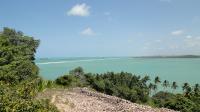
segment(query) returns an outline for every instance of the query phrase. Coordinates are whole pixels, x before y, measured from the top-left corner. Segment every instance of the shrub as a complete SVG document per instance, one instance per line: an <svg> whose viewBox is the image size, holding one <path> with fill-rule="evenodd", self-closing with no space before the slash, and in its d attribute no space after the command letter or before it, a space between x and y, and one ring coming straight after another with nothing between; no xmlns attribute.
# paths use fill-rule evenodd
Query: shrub
<svg viewBox="0 0 200 112"><path fill-rule="evenodd" d="M184 112L194 112L192 110L195 106L195 105L192 101L181 95L177 95L176 97L177 98L171 99L165 103L164 107L172 109L177 110Z"/></svg>
<svg viewBox="0 0 200 112"><path fill-rule="evenodd" d="M159 107L164 107L165 103L170 100L173 99L175 99L176 96L174 94L162 91L159 92L152 96L152 98L156 106L157 105Z"/></svg>
<svg viewBox="0 0 200 112"><path fill-rule="evenodd" d="M56 79L56 84L65 86L69 86L72 85L72 82L75 81L75 77L72 75L65 75L63 76L62 76Z"/></svg>

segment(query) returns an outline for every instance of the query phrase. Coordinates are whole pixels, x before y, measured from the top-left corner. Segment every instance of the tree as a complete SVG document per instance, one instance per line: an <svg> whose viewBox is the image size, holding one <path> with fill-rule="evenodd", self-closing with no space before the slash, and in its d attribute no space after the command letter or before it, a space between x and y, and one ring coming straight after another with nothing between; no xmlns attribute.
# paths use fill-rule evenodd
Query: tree
<svg viewBox="0 0 200 112"><path fill-rule="evenodd" d="M66 86L70 86L72 83L74 79L75 81L75 77L72 75L63 75L65 76L58 77L56 80L56 84Z"/></svg>
<svg viewBox="0 0 200 112"><path fill-rule="evenodd" d="M156 84L154 84L152 88L154 90L154 94L156 94L157 88L158 88Z"/></svg>
<svg viewBox="0 0 200 112"><path fill-rule="evenodd" d="M142 102L144 103L148 101L149 97L149 89L147 83L147 82L149 79L148 75L142 78L139 76L134 75L130 73L124 72L117 73L111 72L106 72L108 73L98 74L89 74L91 75L86 74L84 75L86 79L88 85L94 89L100 92L103 92L107 94L116 96L129 100L133 102Z"/></svg>
<svg viewBox="0 0 200 112"><path fill-rule="evenodd" d="M24 34L20 32L16 32L14 29L4 28L2 33L0 35L0 67L1 65L0 72L0 81L2 81L7 84L15 84L20 83L20 82L29 78L33 78L38 76L38 67L35 65L34 60L35 60L34 55L38 46L39 46L39 40L34 40L33 37L31 37L23 35Z"/></svg>
<svg viewBox="0 0 200 112"><path fill-rule="evenodd" d="M129 85L129 89L130 87L131 89L135 86L139 86L140 87L142 85L138 84L138 83L140 79L140 77L133 75L131 78ZM116 78L119 80L121 80L121 78ZM116 82L116 84L117 84L117 83Z"/></svg>
<svg viewBox="0 0 200 112"><path fill-rule="evenodd" d="M39 40L35 40L31 37L25 35L21 32L18 31L18 32L13 29L8 28L4 28L2 32L0 34L0 111L3 112L15 112L13 111L20 112L24 111L29 112L57 112L57 110L55 106L51 105L49 101L47 100L37 100L34 98L39 90L39 88L42 79L38 76L38 67L34 64L36 50L39 44Z"/></svg>
<svg viewBox="0 0 200 112"><path fill-rule="evenodd" d="M173 90L173 91L177 89L178 87L177 83L174 81L171 86L171 87Z"/></svg>
<svg viewBox="0 0 200 112"><path fill-rule="evenodd" d="M145 83L150 80L150 77L146 75L146 77L145 75L142 79L142 82Z"/></svg>
<svg viewBox="0 0 200 112"><path fill-rule="evenodd" d="M197 111L193 111L194 107L195 107L195 103L193 102L189 99L181 95L177 95L176 97L170 99L165 103L164 107L172 109L183 112L199 112Z"/></svg>
<svg viewBox="0 0 200 112"><path fill-rule="evenodd" d="M200 85L199 84L195 84L194 89L194 91L195 95L199 95L200 93Z"/></svg>
<svg viewBox="0 0 200 112"><path fill-rule="evenodd" d="M169 87L170 86L169 81L165 80L164 81L162 85L164 88L165 89Z"/></svg>
<svg viewBox="0 0 200 112"><path fill-rule="evenodd" d="M150 91L150 95L151 95L151 91L154 90L154 84L152 83L150 83L148 87Z"/></svg>
<svg viewBox="0 0 200 112"><path fill-rule="evenodd" d="M78 67L74 69L69 72L69 73L78 77L84 74L84 71L82 67Z"/></svg>
<svg viewBox="0 0 200 112"><path fill-rule="evenodd" d="M177 97L172 93L165 92L163 91L159 91L159 92L155 94L152 96L152 100L154 101L156 106L160 107L164 107L164 106L168 100L169 102L170 99L174 99Z"/></svg>
<svg viewBox="0 0 200 112"><path fill-rule="evenodd" d="M78 78L79 78L81 82L85 83L86 79L85 81L84 71L82 67L78 67L74 69L69 72L69 74L73 75Z"/></svg>
<svg viewBox="0 0 200 112"><path fill-rule="evenodd" d="M187 87L185 92L185 96L189 97L192 91L192 89L189 85L189 87Z"/></svg>
<svg viewBox="0 0 200 112"><path fill-rule="evenodd" d="M184 83L182 87L183 90L185 94L185 96L189 96L192 90L192 89L188 83Z"/></svg>
<svg viewBox="0 0 200 112"><path fill-rule="evenodd" d="M185 91L189 86L189 84L188 83L184 83L182 87L182 90Z"/></svg>
<svg viewBox="0 0 200 112"><path fill-rule="evenodd" d="M146 75L147 76L144 76L141 80L143 84L144 82L144 84L150 80L150 77Z"/></svg>
<svg viewBox="0 0 200 112"><path fill-rule="evenodd" d="M157 75L154 80L154 83L157 84L161 83L161 81L159 77Z"/></svg>

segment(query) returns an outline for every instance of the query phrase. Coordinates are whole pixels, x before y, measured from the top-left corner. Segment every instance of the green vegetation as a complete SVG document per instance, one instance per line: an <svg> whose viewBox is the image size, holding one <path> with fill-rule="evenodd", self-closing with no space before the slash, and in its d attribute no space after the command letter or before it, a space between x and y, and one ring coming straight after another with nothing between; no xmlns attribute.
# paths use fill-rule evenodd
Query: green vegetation
<svg viewBox="0 0 200 112"><path fill-rule="evenodd" d="M107 94L116 96L132 101L132 102L143 103L147 102L149 98L148 87L146 84L146 83L149 79L149 77L140 78L140 77L133 75L129 73L122 72L120 73L116 73L110 72L103 74L95 74L87 73L89 74L84 74L81 76L82 80L80 78L80 76L78 77L75 75L78 72L75 72L75 74L65 75L56 79L56 83L60 85L67 86L71 86L78 82L79 84L80 85L85 86L89 86L95 89L96 90ZM82 81L83 80L84 80L84 84ZM75 81L77 82L72 82Z"/></svg>
<svg viewBox="0 0 200 112"><path fill-rule="evenodd" d="M54 106L50 104L48 100L35 100L34 98L40 90L44 89L45 87L44 86L48 87L51 84L45 84L43 83L47 81L43 81L38 75L38 67L35 65L34 60L35 60L34 55L39 44L39 40L34 40L32 37L26 36L21 32L16 32L15 30L7 28L3 28L5 29L0 33L0 111L3 112L20 112L24 111L29 112L37 111L42 112L56 112L57 110Z"/></svg>
<svg viewBox="0 0 200 112"><path fill-rule="evenodd" d="M150 105L156 107L163 107L180 111L185 112L199 112L200 110L200 85L195 83L195 87L191 87L188 83L184 83L182 87L184 93L180 94L175 94L175 90L178 88L178 84L175 82L170 83L169 81L165 80L164 79L163 83L159 77L154 77L156 78L152 81L149 80L151 79L147 76L143 77L137 76L133 74L125 72L117 73L112 72L108 72L103 74L99 74L85 73L81 67L78 67L73 70L67 75L62 76L56 79L56 84L68 87L81 86L85 86L90 87L98 91L109 95L113 95L121 98L126 99L132 102ZM163 86L163 91L161 91L157 92L157 88L159 85ZM173 92L168 92L168 91L171 87L172 91Z"/></svg>

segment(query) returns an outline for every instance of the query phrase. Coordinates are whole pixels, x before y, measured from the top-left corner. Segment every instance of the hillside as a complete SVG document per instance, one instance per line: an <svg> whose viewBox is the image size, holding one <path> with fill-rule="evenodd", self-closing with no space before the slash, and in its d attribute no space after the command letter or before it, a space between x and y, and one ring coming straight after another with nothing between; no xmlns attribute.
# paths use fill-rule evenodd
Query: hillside
<svg viewBox="0 0 200 112"><path fill-rule="evenodd" d="M175 111L163 108L157 109L159 108L154 108L147 106L137 104L117 97L104 94L93 91L87 88L74 88L69 90L65 89L48 89L43 92L38 94L37 98L40 99L45 99L43 98L52 99L50 100L52 104L56 105L59 111L64 112L175 112Z"/></svg>

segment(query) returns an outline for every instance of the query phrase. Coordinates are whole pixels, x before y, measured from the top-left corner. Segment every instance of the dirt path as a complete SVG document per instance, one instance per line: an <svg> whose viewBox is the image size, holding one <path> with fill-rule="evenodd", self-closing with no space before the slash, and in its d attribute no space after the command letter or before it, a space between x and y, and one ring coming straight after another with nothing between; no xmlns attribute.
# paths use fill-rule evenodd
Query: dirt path
<svg viewBox="0 0 200 112"><path fill-rule="evenodd" d="M56 95L53 95L51 101L51 103L54 103L55 101Z"/></svg>
<svg viewBox="0 0 200 112"><path fill-rule="evenodd" d="M55 104L58 109L62 112L174 112L174 111L167 109L161 108L163 109L158 109L152 108L148 106L141 105L129 102L129 101L116 97L107 95L100 93L92 91L86 88L75 88L71 90L61 89L49 89L38 95L38 99L45 98L51 99L51 103Z"/></svg>

